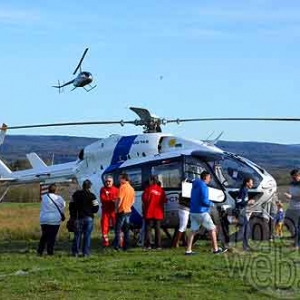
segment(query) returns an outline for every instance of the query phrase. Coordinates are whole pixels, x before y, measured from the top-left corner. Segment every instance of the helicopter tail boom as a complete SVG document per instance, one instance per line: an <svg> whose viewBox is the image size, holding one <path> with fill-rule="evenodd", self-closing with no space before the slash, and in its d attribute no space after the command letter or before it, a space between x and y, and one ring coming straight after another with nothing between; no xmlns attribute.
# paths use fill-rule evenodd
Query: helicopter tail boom
<svg viewBox="0 0 300 300"><path fill-rule="evenodd" d="M59 89L59 93L61 93L62 90L63 92L63 87L64 87L73 83L74 81L74 79L70 81L61 85L60 86L60 82L58 79L58 85L54 86L51 87L58 88Z"/></svg>

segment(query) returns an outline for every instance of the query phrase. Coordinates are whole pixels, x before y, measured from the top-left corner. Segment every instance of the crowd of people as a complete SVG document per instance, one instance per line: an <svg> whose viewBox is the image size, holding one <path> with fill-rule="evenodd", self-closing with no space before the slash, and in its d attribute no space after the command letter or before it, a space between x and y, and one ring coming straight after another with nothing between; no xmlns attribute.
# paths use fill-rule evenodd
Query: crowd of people
<svg viewBox="0 0 300 300"><path fill-rule="evenodd" d="M226 242L222 241L222 247L218 247L218 235L220 223L219 217L214 217L215 208L213 202L209 200L208 186L211 180L211 174L204 170L198 179L193 180L190 199L181 198L178 206L179 227L175 234L172 246L177 248L185 234L190 219L190 232L187 239L185 255L191 255L195 254L192 249L195 236L201 227L207 231L211 241L213 255L227 252ZM130 245L130 217L135 198L135 189L131 186L129 176L124 173L119 176L120 187L116 187L112 176L106 176L103 187L99 190L102 211L101 221L102 247L112 246L117 252L121 249L126 251ZM92 183L88 178L82 185L82 189L76 191L72 196L69 206L70 219L67 223L67 227L70 232L74 232L71 253L74 257L90 255L91 243L91 236L94 225L94 216L100 208L96 195L91 191ZM142 243L147 251L153 248L162 249L161 236L161 225L164 218L164 207L167 202L166 194L157 177L153 175L149 179L142 195L142 205L143 221L142 232ZM40 221L42 233L37 252L41 256L46 248L48 255L53 255L55 242L60 225L65 219L64 211L66 204L63 198L57 194L57 184L51 184L48 189L48 193L42 196L40 215ZM283 205L280 201L276 201L276 214L272 217L275 231L275 237L283 238L283 225L289 219L289 229L293 229L296 239L295 246L299 250L300 242L300 170L291 170L292 181L289 188L289 192L284 194L290 202L287 211L283 211ZM238 234L243 246L243 251L250 251L249 240L251 235L249 207L254 204L255 200L249 198L249 191L253 186L253 178L245 178L236 198L236 209L239 227ZM114 227L114 241L109 240L110 227ZM152 231L153 227L155 234L154 244L152 242Z"/></svg>

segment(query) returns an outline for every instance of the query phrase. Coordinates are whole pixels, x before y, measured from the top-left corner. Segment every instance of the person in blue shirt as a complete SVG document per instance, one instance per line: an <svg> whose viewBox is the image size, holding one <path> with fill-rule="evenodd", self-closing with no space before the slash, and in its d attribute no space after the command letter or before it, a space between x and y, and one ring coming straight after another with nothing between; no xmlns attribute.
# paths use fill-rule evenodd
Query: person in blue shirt
<svg viewBox="0 0 300 300"><path fill-rule="evenodd" d="M275 219L275 223L276 237L282 238L283 234L283 228L284 214L283 205L279 200L277 203L276 201L277 209L277 213Z"/></svg>
<svg viewBox="0 0 300 300"><path fill-rule="evenodd" d="M238 194L236 201L236 208L239 212L239 222L241 225L239 232L242 236L243 242L243 249L244 251L248 251L250 250L249 243L250 233L249 214L246 213L246 209L247 205L253 205L255 201L253 199L249 200L249 194L248 196L249 188L250 190L253 186L253 179L251 178L245 178L241 187Z"/></svg>
<svg viewBox="0 0 300 300"><path fill-rule="evenodd" d="M194 237L198 230L201 225L209 232L212 243L213 251L214 254L224 253L228 249L222 249L218 247L217 238L216 227L209 213L210 207L214 205L209 199L208 189L208 185L211 180L211 176L208 171L203 171L200 176L201 179L195 179L192 184L191 196L190 207L191 231L188 238L187 247L185 255L190 255L195 254L192 250L192 246Z"/></svg>

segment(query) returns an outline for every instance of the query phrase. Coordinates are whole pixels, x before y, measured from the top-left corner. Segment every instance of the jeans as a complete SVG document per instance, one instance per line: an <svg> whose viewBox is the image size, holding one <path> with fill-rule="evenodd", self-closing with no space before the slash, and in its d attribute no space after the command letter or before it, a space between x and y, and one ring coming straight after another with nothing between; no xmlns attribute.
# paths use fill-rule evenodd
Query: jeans
<svg viewBox="0 0 300 300"><path fill-rule="evenodd" d="M93 218L89 217L85 217L85 218L77 220L78 224L76 232L74 234L74 238L72 248L72 253L73 255L77 255L79 254L82 237L83 234L82 248L82 252L83 256L87 256L90 255L91 235L93 229L94 221L93 223Z"/></svg>
<svg viewBox="0 0 300 300"><path fill-rule="evenodd" d="M124 237L124 242L123 249L126 250L129 248L130 241L129 236L130 222L129 224L130 213L117 213L116 216L115 236L114 243L114 247L115 249L119 249L121 237L121 233L123 229Z"/></svg>
<svg viewBox="0 0 300 300"><path fill-rule="evenodd" d="M47 245L47 254L49 255L53 255L54 246L56 238L60 225L52 225L42 224L41 226L42 232L42 236L41 236L37 252L38 252L39 255L42 255L46 245Z"/></svg>
<svg viewBox="0 0 300 300"><path fill-rule="evenodd" d="M249 245L250 231L250 226L248 218L244 215L245 216L241 216L242 222L242 228L241 228L243 243L243 249L245 250L249 249Z"/></svg>
<svg viewBox="0 0 300 300"><path fill-rule="evenodd" d="M146 222L146 241L145 246L147 247L151 247L151 231L153 226L155 229L155 246L156 248L160 248L161 246L161 231L160 233L161 220L151 219L147 219Z"/></svg>
<svg viewBox="0 0 300 300"><path fill-rule="evenodd" d="M295 238L295 245L296 247L300 247L300 210L296 209L292 209L288 208L285 213L284 222L284 224L287 228L289 232L290 230L291 236Z"/></svg>

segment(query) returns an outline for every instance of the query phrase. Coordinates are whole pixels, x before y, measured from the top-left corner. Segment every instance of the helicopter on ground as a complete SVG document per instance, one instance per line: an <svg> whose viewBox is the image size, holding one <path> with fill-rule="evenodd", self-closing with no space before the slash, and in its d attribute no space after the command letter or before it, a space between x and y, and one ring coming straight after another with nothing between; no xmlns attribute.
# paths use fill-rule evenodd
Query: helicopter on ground
<svg viewBox="0 0 300 300"><path fill-rule="evenodd" d="M74 75L76 74L79 69L80 71L80 72L77 76L77 77L68 82L61 85L59 81L57 86L53 86L54 88L58 88L59 89L59 93L65 86L72 84L74 85L74 87L71 91L79 87L81 87L83 88L88 92L95 88L96 86L97 85L92 86L91 84L93 80L93 77L91 73L86 71L82 71L81 66L87 52L89 48L86 48L73 74ZM91 87L88 90L86 87L84 87L88 85Z"/></svg>
<svg viewBox="0 0 300 300"><path fill-rule="evenodd" d="M143 133L129 136L114 135L100 139L81 150L76 161L48 166L34 153L26 155L32 167L26 170L13 172L0 159L0 183L7 187L4 193L13 185L37 182L42 185L57 182L66 182L75 179L80 186L85 179L91 179L93 192L99 197L99 190L103 185L107 175L112 175L117 185L119 174L126 172L129 176L136 193L136 198L130 220L134 226L139 227L142 223L142 212L141 197L145 183L151 175L157 175L167 195L168 201L165 208L164 227L169 228L176 228L178 224L178 204L183 191L183 182L189 179L199 178L202 171L207 170L212 176L212 180L209 186L209 197L222 212L225 217L229 220L235 205L239 188L244 178L250 177L254 180L254 185L250 192L251 199L255 199L251 218L252 226L259 225L259 237L267 238L269 232L270 212L273 198L276 193L277 187L275 179L263 168L251 161L234 153L227 152L215 146L216 141L207 141L193 140L162 132L161 126L170 123L176 123L196 121L235 120L278 121L300 121L296 118L206 118L184 119L163 119L152 114L145 108L130 107L140 118L130 121L109 121L56 123L16 126L8 126L4 124L1 129L0 142L3 142L6 130L29 128L84 125L129 124L137 126L143 126Z"/></svg>

